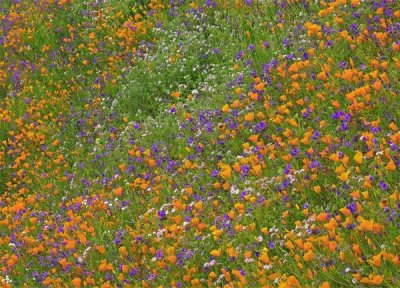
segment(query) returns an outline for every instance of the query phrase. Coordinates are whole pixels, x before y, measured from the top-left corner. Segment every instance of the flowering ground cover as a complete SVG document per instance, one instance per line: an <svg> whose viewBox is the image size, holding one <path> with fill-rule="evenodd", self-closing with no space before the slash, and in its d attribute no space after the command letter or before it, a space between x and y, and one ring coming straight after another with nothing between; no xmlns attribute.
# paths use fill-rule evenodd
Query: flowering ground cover
<svg viewBox="0 0 400 288"><path fill-rule="evenodd" d="M400 6L397 0L338 0L334 1L266 0L118 0L11 0L0 2L0 287L400 287L399 189L400 185L399 79L400 59Z"/></svg>

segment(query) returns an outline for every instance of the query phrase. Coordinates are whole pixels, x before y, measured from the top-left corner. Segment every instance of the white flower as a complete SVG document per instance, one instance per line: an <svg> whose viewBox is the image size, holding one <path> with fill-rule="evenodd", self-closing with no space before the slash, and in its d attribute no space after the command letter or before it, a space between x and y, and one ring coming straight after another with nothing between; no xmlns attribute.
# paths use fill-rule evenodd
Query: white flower
<svg viewBox="0 0 400 288"><path fill-rule="evenodd" d="M240 191L236 186L232 185L230 191L230 193L235 195L239 194Z"/></svg>

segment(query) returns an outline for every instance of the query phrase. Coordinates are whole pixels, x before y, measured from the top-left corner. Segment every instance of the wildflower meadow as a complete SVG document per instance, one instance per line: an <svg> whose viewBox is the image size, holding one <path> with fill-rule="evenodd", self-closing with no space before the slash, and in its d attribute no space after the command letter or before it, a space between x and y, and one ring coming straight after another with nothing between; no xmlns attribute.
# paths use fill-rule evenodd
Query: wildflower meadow
<svg viewBox="0 0 400 288"><path fill-rule="evenodd" d="M0 288L55 287L225 287L277 287L281 288L300 287L400 287L400 78L400 4L397 0L35 0L0 0Z"/></svg>

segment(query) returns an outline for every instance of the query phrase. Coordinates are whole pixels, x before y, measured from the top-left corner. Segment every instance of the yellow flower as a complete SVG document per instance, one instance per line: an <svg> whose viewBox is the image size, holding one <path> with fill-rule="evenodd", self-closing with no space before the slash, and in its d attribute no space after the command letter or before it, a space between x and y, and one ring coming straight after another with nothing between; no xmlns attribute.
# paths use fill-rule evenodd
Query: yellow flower
<svg viewBox="0 0 400 288"><path fill-rule="evenodd" d="M349 173L347 172L348 173L343 172L343 174L342 172L338 178L342 181L344 182L348 181L349 177Z"/></svg>
<svg viewBox="0 0 400 288"><path fill-rule="evenodd" d="M305 253L303 257L303 259L307 262L311 261L314 257L314 253L312 251L308 251L310 252Z"/></svg>
<svg viewBox="0 0 400 288"><path fill-rule="evenodd" d="M254 116L255 116L254 112L251 112L249 113L244 116L244 120L247 122L250 122L254 120Z"/></svg>
<svg viewBox="0 0 400 288"><path fill-rule="evenodd" d="M209 253L213 256L216 257L220 257L222 253L221 250L213 250Z"/></svg>
<svg viewBox="0 0 400 288"><path fill-rule="evenodd" d="M357 151L354 157L354 160L357 162L355 163L362 164L363 160L363 154L359 151Z"/></svg>
<svg viewBox="0 0 400 288"><path fill-rule="evenodd" d="M224 113L228 113L230 110L230 109L228 104L225 104L222 108L222 112Z"/></svg>
<svg viewBox="0 0 400 288"><path fill-rule="evenodd" d="M321 187L318 185L313 188L314 192L319 194L321 191Z"/></svg>
<svg viewBox="0 0 400 288"><path fill-rule="evenodd" d="M231 174L232 170L230 166L228 165L224 165L223 169L220 173L220 176L225 180L227 180L231 178Z"/></svg>

